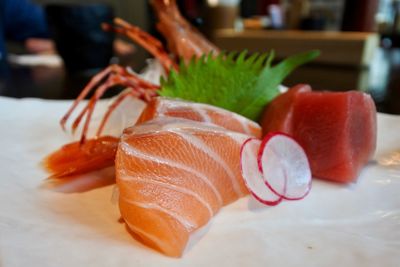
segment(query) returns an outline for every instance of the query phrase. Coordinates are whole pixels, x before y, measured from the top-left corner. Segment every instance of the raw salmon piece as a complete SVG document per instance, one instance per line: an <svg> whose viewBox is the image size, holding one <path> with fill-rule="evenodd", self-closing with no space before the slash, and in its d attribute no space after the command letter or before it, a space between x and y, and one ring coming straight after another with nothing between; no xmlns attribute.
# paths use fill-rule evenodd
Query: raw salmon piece
<svg viewBox="0 0 400 267"><path fill-rule="evenodd" d="M206 123L223 127L230 130L249 134L255 137L261 137L261 127L256 123L235 113L209 105L190 102L180 100L161 97L157 97L147 105L137 122L137 124L150 120L157 117L178 117ZM81 146L80 141L71 143L64 146L47 157L44 161L45 168L51 173L53 178L57 177L61 178L94 171L114 165L115 153L119 139L114 137L106 136L88 140L85 145Z"/></svg>
<svg viewBox="0 0 400 267"><path fill-rule="evenodd" d="M240 115L227 110L210 105L163 97L157 97L150 102L140 116L137 123L144 122L156 117L164 117L162 116L183 118L201 122L204 122L220 126L226 129L251 135L258 138L261 138L261 129L260 125Z"/></svg>
<svg viewBox="0 0 400 267"><path fill-rule="evenodd" d="M260 123L262 127L263 137L270 132L279 131L287 133L292 133L292 122L293 108L293 104L298 95L305 92L311 92L311 86L304 84L300 84L291 88L286 92L276 97L265 109L262 116Z"/></svg>
<svg viewBox="0 0 400 267"><path fill-rule="evenodd" d="M355 180L358 176L361 169L368 161L372 156L376 147L376 110L375 105L371 97L365 93L353 91L347 92L316 92L299 94L294 102L292 119L293 135L304 147L309 158L313 175L316 177L341 182L350 182Z"/></svg>
<svg viewBox="0 0 400 267"><path fill-rule="evenodd" d="M116 162L116 177L120 195L119 203L121 214L130 229L142 238L145 243L169 256L180 257L183 252L191 233L208 222L222 207L248 194L240 170L240 148L242 144L250 136L217 127L184 119L163 117L126 129L123 134L117 151Z"/></svg>

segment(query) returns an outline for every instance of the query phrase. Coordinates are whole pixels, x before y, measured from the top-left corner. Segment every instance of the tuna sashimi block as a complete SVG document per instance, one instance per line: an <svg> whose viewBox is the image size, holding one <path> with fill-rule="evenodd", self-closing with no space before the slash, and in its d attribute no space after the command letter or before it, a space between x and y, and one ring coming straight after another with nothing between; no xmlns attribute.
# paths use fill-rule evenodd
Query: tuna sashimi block
<svg viewBox="0 0 400 267"><path fill-rule="evenodd" d="M131 231L140 236L144 243L159 250L168 256L177 257L181 256L185 248L191 233L205 224L224 206L248 194L240 169L240 150L243 142L251 136L218 127L183 119L163 117L152 120L125 130L118 147L116 158L116 178L119 191L119 205L121 214L125 222ZM255 149L254 155L258 154Z"/></svg>
<svg viewBox="0 0 400 267"><path fill-rule="evenodd" d="M305 92L311 92L311 86L304 84L299 84L289 89L287 92L286 92L276 97L266 108L263 113L260 123L262 127L263 136L271 132L280 131L286 133L292 133L292 124L293 104L298 95Z"/></svg>
<svg viewBox="0 0 400 267"><path fill-rule="evenodd" d="M356 180L362 168L373 155L376 145L376 110L375 105L371 97L367 94L355 91L341 92L316 92L304 91L304 86L296 86L274 100L266 110L262 126L266 133L270 131L280 131L292 135L304 148L310 161L312 173L314 177L345 183Z"/></svg>
<svg viewBox="0 0 400 267"><path fill-rule="evenodd" d="M164 97L156 97L148 104L140 116L137 123L139 123L150 120L157 117L172 117L189 119L191 120L220 126L226 129L251 135L258 138L261 138L261 129L260 125L253 121L236 113L217 107L211 105L200 103L191 102L183 100Z"/></svg>
<svg viewBox="0 0 400 267"><path fill-rule="evenodd" d="M358 176L361 169L368 161L372 156L376 147L376 110L375 105L371 97L365 93L353 91L347 92L317 92L300 94L294 103L293 118L293 134L298 141L303 145L310 160L311 168L314 176L320 178L341 182L350 182L355 180Z"/></svg>

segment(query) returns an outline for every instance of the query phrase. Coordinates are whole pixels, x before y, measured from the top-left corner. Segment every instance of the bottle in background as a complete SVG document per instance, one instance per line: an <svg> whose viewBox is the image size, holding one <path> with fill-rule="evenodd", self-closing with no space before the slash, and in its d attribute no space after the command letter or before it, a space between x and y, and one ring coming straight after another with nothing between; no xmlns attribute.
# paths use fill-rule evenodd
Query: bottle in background
<svg viewBox="0 0 400 267"><path fill-rule="evenodd" d="M345 0L345 5L342 24L342 31L351 31L372 32L376 31L376 25L375 16L378 10L379 0Z"/></svg>

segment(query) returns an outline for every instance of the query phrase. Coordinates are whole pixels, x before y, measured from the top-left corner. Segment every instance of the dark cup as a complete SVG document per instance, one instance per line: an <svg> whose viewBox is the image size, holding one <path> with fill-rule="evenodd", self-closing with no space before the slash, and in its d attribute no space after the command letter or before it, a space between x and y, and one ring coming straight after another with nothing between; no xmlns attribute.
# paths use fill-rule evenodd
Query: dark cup
<svg viewBox="0 0 400 267"><path fill-rule="evenodd" d="M76 5L64 4L51 4L46 6L46 14L51 36L55 42L58 52L63 59L68 73L73 74L87 72L95 72L108 66L113 55L113 49L114 33L103 31L101 27L102 22L111 23L114 17L113 9L109 6L104 4L80 4Z"/></svg>

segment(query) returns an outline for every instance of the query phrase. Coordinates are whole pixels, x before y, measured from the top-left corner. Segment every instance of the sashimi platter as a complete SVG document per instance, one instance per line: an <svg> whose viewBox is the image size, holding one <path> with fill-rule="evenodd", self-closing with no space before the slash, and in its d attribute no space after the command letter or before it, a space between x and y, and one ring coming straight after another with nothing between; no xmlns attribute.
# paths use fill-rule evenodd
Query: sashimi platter
<svg viewBox="0 0 400 267"><path fill-rule="evenodd" d="M400 156L399 120L394 116L377 113L374 102L368 94L358 91L333 92L314 90L306 83L287 88L284 80L292 71L318 57L319 51L306 51L276 62L273 51L251 54L246 51L228 52L221 51L197 31L181 16L174 1L152 0L151 4L157 17L157 28L165 38L167 47L147 33L119 18L111 25L103 25L103 29L123 35L146 48L154 57L142 72L136 73L129 68L113 65L96 75L82 91L76 100L69 102L60 118L61 130L52 132L52 136L69 134L69 142L59 143L38 160L43 171L41 194L49 192L63 198L63 202L76 201L86 204L93 195L98 203L90 206L82 204L82 213L96 210L97 217L85 221L86 227L99 223L107 216L101 216L102 202L96 192L109 188L105 201L117 215L104 229L121 229L107 233L109 244L96 254L107 254L107 260L97 261L92 257L95 266L127 265L126 257L132 253L132 266L160 266L164 263L173 266L184 263L188 266L270 266L336 266L341 263L345 266L395 266L400 263L398 252L400 248L400 186ZM100 99L104 93L115 84L127 88L110 100ZM66 239L76 234L72 229L62 228ZM122 234L124 250L114 247ZM51 235L59 229L51 226L45 235ZM102 233L88 230L92 239ZM124 121L124 127L112 128L118 122ZM79 241L85 236L84 231L79 231ZM62 204L55 213L63 214ZM83 261L86 266L91 266L91 261ZM377 138L386 134L386 141ZM101 245L91 243L94 248Z"/></svg>

